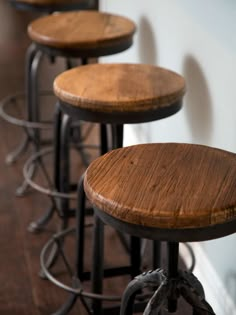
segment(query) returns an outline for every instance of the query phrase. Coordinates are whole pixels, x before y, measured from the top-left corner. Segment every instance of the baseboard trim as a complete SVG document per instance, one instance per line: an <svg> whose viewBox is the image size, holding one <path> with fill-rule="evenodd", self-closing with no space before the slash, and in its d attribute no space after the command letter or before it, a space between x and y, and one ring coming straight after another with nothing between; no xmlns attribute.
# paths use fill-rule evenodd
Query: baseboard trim
<svg viewBox="0 0 236 315"><path fill-rule="evenodd" d="M236 307L235 303L231 298L228 293L222 281L213 267L209 260L200 243L190 243L196 257L196 264L193 274L199 279L202 284L204 288L207 300L213 308L216 315L236 315ZM180 248L180 254L183 260L186 262L187 266L190 264L190 258L186 251L186 247L182 246Z"/></svg>

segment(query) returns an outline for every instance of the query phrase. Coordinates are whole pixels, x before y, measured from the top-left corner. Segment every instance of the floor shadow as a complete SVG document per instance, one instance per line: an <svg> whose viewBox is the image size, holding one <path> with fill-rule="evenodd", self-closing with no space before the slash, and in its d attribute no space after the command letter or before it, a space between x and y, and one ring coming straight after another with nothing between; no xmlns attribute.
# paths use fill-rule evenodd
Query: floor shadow
<svg viewBox="0 0 236 315"><path fill-rule="evenodd" d="M183 68L183 74L186 80L187 92L185 98L185 108L186 118L190 129L192 134L192 138L193 142L198 143L209 143L211 139L213 132L213 118L211 97L209 92L208 83L205 77L204 72L201 67L197 60L192 56L189 55L185 57Z"/></svg>
<svg viewBox="0 0 236 315"><path fill-rule="evenodd" d="M158 60L157 48L156 45L155 35L156 30L154 30L150 22L146 16L142 16L138 24L138 42L139 48L138 46L139 58L141 63L150 64L157 64Z"/></svg>

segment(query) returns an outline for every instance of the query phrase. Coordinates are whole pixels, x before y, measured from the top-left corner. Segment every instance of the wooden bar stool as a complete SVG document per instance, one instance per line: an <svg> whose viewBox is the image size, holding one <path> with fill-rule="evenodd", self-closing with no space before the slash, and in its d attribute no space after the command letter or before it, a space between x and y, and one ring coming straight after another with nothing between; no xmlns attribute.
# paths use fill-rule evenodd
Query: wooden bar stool
<svg viewBox="0 0 236 315"><path fill-rule="evenodd" d="M35 45L30 45L26 53L25 72L26 82L25 93L17 93L14 95L10 95L3 100L3 104L0 109L0 115L6 120L11 123L22 127L26 133L23 139L15 149L6 156L6 163L9 165L17 161L18 157L27 151L29 144L35 142L35 133L39 134L37 130L44 130L51 129L49 124L45 122L39 123L35 123L31 121L29 110L30 105L34 100L35 98L39 99L39 95L44 96L49 95L48 91L42 91L38 94L38 84L37 75L43 56L42 52L38 52ZM98 10L99 6L99 0L9 0L10 4L17 10L32 11L41 14L50 14L54 12L59 12L75 10ZM28 110L28 116L27 121L14 117L5 110L5 106L10 105L14 106L15 102L21 102L22 99L25 99ZM16 190L16 196L23 196L27 188L26 182L23 182ZM70 60L67 60L66 64L67 68L72 66ZM54 57L50 55L50 60L52 64L55 60ZM33 176L35 168L33 166L30 174ZM33 128L34 132L31 132Z"/></svg>
<svg viewBox="0 0 236 315"><path fill-rule="evenodd" d="M124 294L120 315L129 315L133 314L133 304L136 294L147 287L155 291L147 305L144 314L157 314L166 307L170 313L176 312L177 302L180 295L192 306L194 315L204 315L215 314L211 306L206 302L202 285L192 273L178 269L178 250L179 242L189 242L210 240L222 237L236 232L236 155L219 149L199 145L170 143L146 144L128 147L112 151L92 162L85 174L84 183L85 193L94 206L96 215L104 222L123 232L139 237L168 242L169 260L167 271L159 270L151 271L136 277L128 286ZM103 250L102 245L98 250ZM97 261L97 266L101 265Z"/></svg>
<svg viewBox="0 0 236 315"><path fill-rule="evenodd" d="M77 119L99 123L102 127L111 126L112 132L112 148L122 147L123 137L123 124L153 121L168 117L176 113L181 109L183 96L185 92L185 82L183 77L174 72L156 66L137 64L94 64L75 68L64 72L57 77L54 82L54 91L59 100L56 123L55 164L55 185L59 192L59 196L64 197L61 216L64 221L70 214L68 200L65 196L70 197L69 159L69 132L72 119ZM93 251L92 288L90 295L82 290L80 286L70 288L60 285L63 288L72 293L72 297L82 295L93 299L92 305L87 308L95 314L112 314L112 309L103 309L101 301L104 297L102 287L103 276L107 277L129 273L133 276L140 271L140 239L131 237L131 266L109 270L103 270L103 253L102 249L104 240L103 231L103 224L95 218L95 230ZM83 187L81 178L79 190L79 205L77 213L77 266L76 277L83 281L91 277L83 271L84 257L84 219L85 213L84 204L85 200ZM47 244L41 257L42 268L48 278L58 285L58 281L54 279L45 266L44 255L48 248ZM106 135L101 137L102 154L109 150ZM101 128L102 136L105 128ZM63 238L66 233L62 232Z"/></svg>
<svg viewBox="0 0 236 315"><path fill-rule="evenodd" d="M55 163L55 172L62 183L55 181L57 189L64 193L70 192L69 165L69 133L71 121L77 119L85 121L100 123L101 128L101 154L105 153L109 150L106 135L106 125L110 125L112 130L112 148L122 147L123 143L123 125L129 123L138 123L152 121L168 117L179 111L182 105L182 98L185 92L185 82L183 77L169 70L154 66L149 65L129 64L94 64L75 68L64 72L57 77L54 82L54 93L59 98L58 110L56 116L56 132L55 155L58 159ZM65 203L63 209L67 209Z"/></svg>
<svg viewBox="0 0 236 315"><path fill-rule="evenodd" d="M33 11L37 13L49 14L55 11L59 12L71 10L94 9L98 10L99 5L98 0L9 0L11 5L18 10L22 10ZM36 72L38 70L32 70L39 67L40 60L42 57L40 54L36 59L35 53L35 49L31 45L28 49L26 56L26 102L29 103L31 102L30 97L30 92L28 89L37 88L29 81L33 81L36 76L33 74L31 78L31 70ZM26 135L22 142L15 150L7 155L6 160L6 164L11 164L17 160L18 156L25 152L27 148L30 141L29 139L29 135ZM2 117L11 123L28 128L32 125L29 123L27 127L27 123L15 118L8 115L3 109L5 106L2 107L1 112ZM2 103L9 103L14 102L19 99L23 98L23 95L17 93L17 95L12 95L6 98ZM25 189L24 184L23 187L19 187L16 191L16 194L20 196L24 193ZM34 124L33 127L37 128L46 129L49 127L44 124ZM35 57L34 66L33 65L33 61ZM55 59L51 58L51 62Z"/></svg>
<svg viewBox="0 0 236 315"><path fill-rule="evenodd" d="M28 35L32 39L32 43L28 50L26 60L26 96L27 120L22 120L11 117L6 112L7 106L13 104L9 98L2 102L2 106L0 111L2 117L10 122L23 127L26 132L26 136L25 140L21 146L11 158L11 162L29 143L33 144L35 154L39 153L41 146L40 130L53 127L52 122L44 122L40 121L40 112L38 86L38 70L42 59L44 55L49 56L49 58L64 57L67 62L67 68L74 67L73 58L79 58L82 65L87 64L89 58L115 54L123 51L129 48L133 42L133 38L136 28L134 23L128 18L116 15L94 11L72 11L48 15L40 18L33 21L28 27ZM52 216L54 204L45 215L37 221L30 224L29 231L39 231L48 221ZM32 178L37 162L37 158L31 166L28 176ZM27 179L17 192L21 196L28 184Z"/></svg>

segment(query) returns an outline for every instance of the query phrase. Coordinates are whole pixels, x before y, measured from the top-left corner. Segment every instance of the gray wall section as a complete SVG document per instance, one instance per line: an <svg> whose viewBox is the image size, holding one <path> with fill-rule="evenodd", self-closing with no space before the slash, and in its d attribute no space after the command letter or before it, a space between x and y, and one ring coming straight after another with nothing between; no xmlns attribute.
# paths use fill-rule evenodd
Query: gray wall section
<svg viewBox="0 0 236 315"><path fill-rule="evenodd" d="M229 236L216 240L205 242L201 244L205 252L209 258L214 268L224 284L227 291L232 298L235 303L236 301L236 261L236 252L235 248L236 240L236 234Z"/></svg>
<svg viewBox="0 0 236 315"><path fill-rule="evenodd" d="M125 143L130 144L137 142L180 142L199 143L220 148L231 151L236 153L236 88L235 84L236 62L236 0L145 0L119 0L101 0L101 9L129 17L137 23L137 31L133 47L126 52L110 57L103 58L101 62L133 62L154 64L169 68L184 75L187 83L187 93L185 97L184 107L182 111L172 117L160 121L126 128ZM201 244L211 264L224 284L231 298L236 302L236 253L235 249L236 239L235 235Z"/></svg>

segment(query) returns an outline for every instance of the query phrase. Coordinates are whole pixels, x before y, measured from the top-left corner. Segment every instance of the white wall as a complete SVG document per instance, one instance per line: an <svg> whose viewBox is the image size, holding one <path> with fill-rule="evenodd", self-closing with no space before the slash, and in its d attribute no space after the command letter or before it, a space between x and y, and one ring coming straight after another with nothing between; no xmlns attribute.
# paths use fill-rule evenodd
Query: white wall
<svg viewBox="0 0 236 315"><path fill-rule="evenodd" d="M236 0L207 0L203 1L187 0L101 0L101 10L124 15L134 20L137 25L137 33L135 37L135 42L132 48L115 56L103 58L101 62L134 62L155 64L172 69L185 77L187 84L187 90L183 110L170 118L139 126L127 126L125 136L125 144L145 142L182 142L199 143L217 147L231 151L236 153L236 85L235 81L236 67ZM201 243L200 247L215 275L219 281L225 285L226 292L234 303L236 302L236 253L235 249L236 235L217 240ZM216 315L236 315L236 309L222 304L229 303L225 298L218 301L221 297L220 292L216 292L215 296L209 297L213 306L220 310ZM204 283L205 279L199 279Z"/></svg>

